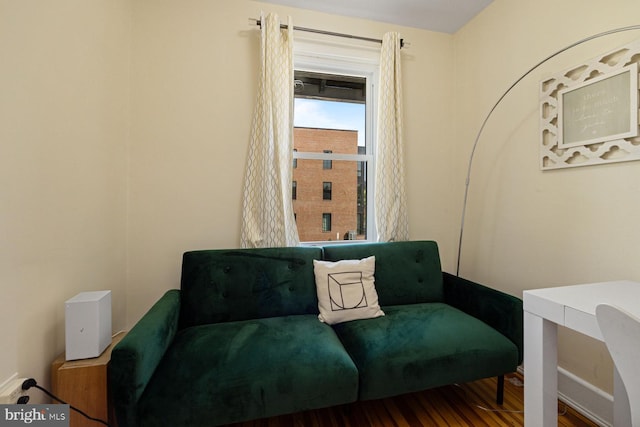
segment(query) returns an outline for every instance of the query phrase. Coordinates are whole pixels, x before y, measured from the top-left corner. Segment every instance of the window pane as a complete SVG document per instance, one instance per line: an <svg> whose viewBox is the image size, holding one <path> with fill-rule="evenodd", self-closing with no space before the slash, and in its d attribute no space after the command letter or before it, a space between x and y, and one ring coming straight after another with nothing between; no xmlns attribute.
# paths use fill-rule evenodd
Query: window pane
<svg viewBox="0 0 640 427"><path fill-rule="evenodd" d="M332 196L332 183L330 182L323 182L323 200L331 200Z"/></svg>
<svg viewBox="0 0 640 427"><path fill-rule="evenodd" d="M319 241L352 239L362 240L366 239L367 213L367 183L366 179L367 161L334 161L332 170L323 170L323 160L299 159L298 168L293 173L296 184L296 199L292 201L294 211L296 215L299 236L301 241ZM328 235L323 224L319 224L318 220L324 214L331 214L331 228L332 234ZM323 199L327 191L330 187L330 200Z"/></svg>
<svg viewBox="0 0 640 427"><path fill-rule="evenodd" d="M293 204L300 240L304 242L355 239L365 240L367 236L367 162L371 159L358 158L351 160L340 159L341 155L355 156L368 154L366 146L366 103L367 79L363 77L295 70L296 83L294 106L294 151L297 158L292 178L297 182Z"/></svg>
<svg viewBox="0 0 640 427"><path fill-rule="evenodd" d="M323 213L322 216L322 231L325 232L330 232L331 230L331 222L332 214L330 213Z"/></svg>
<svg viewBox="0 0 640 427"><path fill-rule="evenodd" d="M323 160L323 169L332 169L332 160ZM327 154L331 154L332 152L332 150L323 150L323 153Z"/></svg>

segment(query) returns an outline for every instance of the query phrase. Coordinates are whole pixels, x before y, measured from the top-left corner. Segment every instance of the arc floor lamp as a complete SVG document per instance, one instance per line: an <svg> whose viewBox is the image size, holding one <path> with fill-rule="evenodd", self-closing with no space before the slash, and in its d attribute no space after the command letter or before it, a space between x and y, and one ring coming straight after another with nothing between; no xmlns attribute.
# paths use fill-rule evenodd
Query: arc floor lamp
<svg viewBox="0 0 640 427"><path fill-rule="evenodd" d="M488 113L483 121L475 138L469 158L466 177L459 235L457 255L456 276L460 276L460 268L462 249L465 220L468 196L474 156L480 139L484 129L488 121L498 106L502 101L511 91L521 81L541 65L560 54L577 46L594 39L613 34L627 31L640 30L640 25L631 25L633 26L622 27L606 31L583 38L553 53L542 60L529 69L516 80L508 88L498 99Z"/></svg>

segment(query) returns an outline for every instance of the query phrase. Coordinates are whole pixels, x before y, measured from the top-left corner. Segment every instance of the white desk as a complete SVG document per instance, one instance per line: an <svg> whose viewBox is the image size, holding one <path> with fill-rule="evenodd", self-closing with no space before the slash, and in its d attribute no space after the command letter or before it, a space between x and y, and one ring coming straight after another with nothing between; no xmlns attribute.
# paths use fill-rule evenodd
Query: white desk
<svg viewBox="0 0 640 427"><path fill-rule="evenodd" d="M532 290L523 292L524 319L525 427L545 426L557 426L557 326L561 325L602 341L603 340L595 315L595 309L598 304L605 303L618 306L640 317L640 283L628 281L616 281ZM616 370L614 370L614 426L631 426L629 404L623 384Z"/></svg>

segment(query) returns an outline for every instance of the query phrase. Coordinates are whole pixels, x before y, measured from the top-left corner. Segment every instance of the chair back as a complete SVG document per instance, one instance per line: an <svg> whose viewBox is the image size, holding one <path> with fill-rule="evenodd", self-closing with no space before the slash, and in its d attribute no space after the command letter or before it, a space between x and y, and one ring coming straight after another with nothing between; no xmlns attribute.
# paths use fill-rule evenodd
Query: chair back
<svg viewBox="0 0 640 427"><path fill-rule="evenodd" d="M627 394L630 406L632 427L640 427L640 368L638 364L638 356L640 352L640 319L620 308L606 304L601 304L596 307L596 316L600 330L617 369Z"/></svg>

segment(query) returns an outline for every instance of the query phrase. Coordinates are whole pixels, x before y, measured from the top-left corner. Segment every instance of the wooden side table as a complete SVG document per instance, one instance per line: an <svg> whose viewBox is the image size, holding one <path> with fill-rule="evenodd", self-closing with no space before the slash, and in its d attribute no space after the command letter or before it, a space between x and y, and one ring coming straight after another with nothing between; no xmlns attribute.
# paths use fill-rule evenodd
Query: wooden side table
<svg viewBox="0 0 640 427"><path fill-rule="evenodd" d="M112 348L127 334L124 332L120 332L112 338L112 342L99 357L72 361L66 361L64 353L57 357L52 364L51 380L53 394L73 406L83 411L92 417L108 421L110 426L115 426L115 420L109 406L107 383L107 367L110 360ZM88 419L71 409L70 414L70 427L97 427L103 424Z"/></svg>

